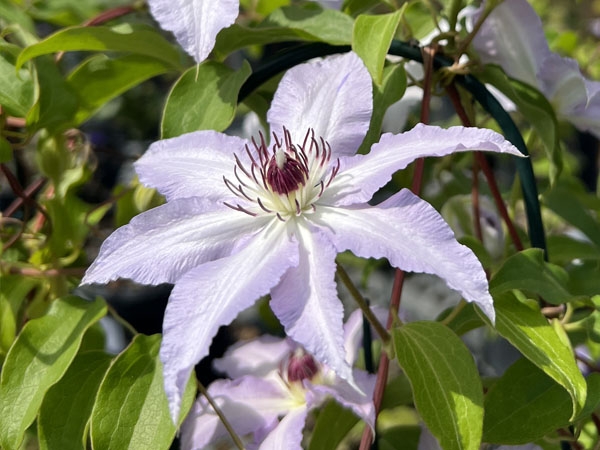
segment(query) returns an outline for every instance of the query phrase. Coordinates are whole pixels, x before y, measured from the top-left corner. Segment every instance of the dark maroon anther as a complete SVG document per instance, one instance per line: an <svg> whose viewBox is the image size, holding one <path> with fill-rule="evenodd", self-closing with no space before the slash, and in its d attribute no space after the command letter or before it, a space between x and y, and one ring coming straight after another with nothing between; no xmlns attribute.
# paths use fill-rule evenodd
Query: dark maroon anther
<svg viewBox="0 0 600 450"><path fill-rule="evenodd" d="M276 154L272 157L268 167L266 175L267 181L274 192L285 195L296 190L299 186L304 184L308 176L308 174L304 167L296 160L286 155L280 156ZM283 162L277 160L283 160Z"/></svg>
<svg viewBox="0 0 600 450"><path fill-rule="evenodd" d="M290 357L287 368L287 377L289 382L300 381L304 379L312 379L319 371L317 364L311 355L310 355L304 353L300 355L294 354Z"/></svg>

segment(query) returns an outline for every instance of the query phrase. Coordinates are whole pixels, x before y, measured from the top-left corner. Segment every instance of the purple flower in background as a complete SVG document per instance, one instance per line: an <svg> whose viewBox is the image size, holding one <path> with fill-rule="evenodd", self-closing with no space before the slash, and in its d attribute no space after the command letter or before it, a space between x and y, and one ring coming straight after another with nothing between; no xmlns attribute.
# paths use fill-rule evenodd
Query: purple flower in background
<svg viewBox="0 0 600 450"><path fill-rule="evenodd" d="M352 52L297 66L287 72L280 82L267 117L273 137L271 144L250 142L213 131L199 131L154 143L134 165L141 182L165 195L168 203L134 217L131 222L115 231L103 244L98 257L88 270L82 283L104 283L124 277L144 284L175 283L164 318L161 352L166 390L172 416L178 418L182 394L194 365L208 354L210 344L219 327L228 323L262 296L271 294L271 307L290 337L349 384L354 384L351 367L343 355L343 307L338 298L334 279L336 254L348 250L361 257L387 258L393 267L438 275L469 302L476 302L493 321L494 311L484 270L471 250L457 242L452 231L433 207L406 189L374 207L367 204L374 194L391 179L392 174L419 158L475 150L485 150L520 155L517 149L492 130L458 127L447 129L421 125L401 135L384 134L367 155L355 155L369 127L372 109L372 78L358 56Z"/></svg>
<svg viewBox="0 0 600 450"><path fill-rule="evenodd" d="M527 0L505 0L492 11L473 40L473 45L484 63L495 63L500 65L509 76L529 84L540 90L553 105L559 117L570 122L580 130L590 132L600 138L600 82L590 81L583 76L576 61L551 52L546 41L541 21Z"/></svg>
<svg viewBox="0 0 600 450"><path fill-rule="evenodd" d="M330 397L350 409L370 426L374 427L375 413L372 398L376 377L358 369L353 369L353 376L362 392L358 391L336 375L330 368L321 364L290 339L279 339L267 335L248 342L239 343L227 351L224 357L214 362L215 368L229 376L232 380L217 380L208 387L208 392L217 403L237 434L241 436L254 435L247 447L263 450L301 449L302 431L307 413ZM182 427L181 442L182 450L196 450L227 436L227 432L216 414L204 397L197 400ZM358 310L352 314L344 327L346 359L352 366L357 356L356 342L362 337L362 313Z"/></svg>
<svg viewBox="0 0 600 450"><path fill-rule="evenodd" d="M190 55L199 63L205 60L214 47L217 35L221 30L233 24L239 13L239 0L148 0L149 7L152 15L163 29L173 32L177 41L183 48ZM338 6L340 1L332 0L322 0L318 2L326 6Z"/></svg>

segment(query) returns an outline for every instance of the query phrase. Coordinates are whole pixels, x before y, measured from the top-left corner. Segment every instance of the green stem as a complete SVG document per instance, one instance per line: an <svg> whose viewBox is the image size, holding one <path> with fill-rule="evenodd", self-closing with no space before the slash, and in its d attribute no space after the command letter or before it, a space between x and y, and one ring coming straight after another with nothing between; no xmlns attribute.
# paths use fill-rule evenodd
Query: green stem
<svg viewBox="0 0 600 450"><path fill-rule="evenodd" d="M242 442L237 434L223 413L202 383L197 379L196 380L198 389L205 397L221 421L223 425L226 429L234 442L236 446L239 450L244 450L244 446Z"/></svg>
<svg viewBox="0 0 600 450"><path fill-rule="evenodd" d="M445 325L449 325L458 315L464 308L467 304L467 302L463 299L461 299L461 300L456 306L450 313L447 317L442 320L441 323Z"/></svg>
<svg viewBox="0 0 600 450"><path fill-rule="evenodd" d="M337 274L350 293L357 303L364 315L374 328L385 345L389 343L391 339L390 335L385 328L379 321L373 313L366 301L355 286L347 273L339 263L337 265Z"/></svg>
<svg viewBox="0 0 600 450"><path fill-rule="evenodd" d="M107 302L107 304L106 302L108 312L110 313L113 318L125 328L134 336L138 334L137 330L127 321L122 317L121 317L111 304Z"/></svg>

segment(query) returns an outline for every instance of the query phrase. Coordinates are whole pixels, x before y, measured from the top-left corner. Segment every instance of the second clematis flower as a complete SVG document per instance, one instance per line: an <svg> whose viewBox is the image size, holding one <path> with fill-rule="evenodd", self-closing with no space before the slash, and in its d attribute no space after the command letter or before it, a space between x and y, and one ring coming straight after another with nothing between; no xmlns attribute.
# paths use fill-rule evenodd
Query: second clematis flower
<svg viewBox="0 0 600 450"><path fill-rule="evenodd" d="M600 82L590 81L583 76L577 62L570 58L563 57L551 51L546 40L541 20L527 0L503 0L488 16L473 40L473 45L483 62L499 64L509 76L535 87L541 91L554 107L559 117L570 122L580 130L589 132L600 138ZM481 14L485 5L477 13Z"/></svg>
<svg viewBox="0 0 600 450"><path fill-rule="evenodd" d="M256 448L260 450L301 449L302 432L307 414L331 397L345 407L350 409L374 429L375 413L372 397L376 377L358 369L353 370L354 378L362 393L358 392L326 366L319 363L292 340L265 335L251 341L239 343L228 350L222 358L215 360L214 365L217 370L229 376L231 380L217 380L208 387L209 394L218 405L236 433L241 437L253 434L246 448ZM189 415L182 426L181 437L181 450L198 450L227 436L227 431L206 399L202 397L196 401ZM358 309L349 318L344 327L344 346L346 359L352 366L358 355L358 342L362 336L362 313ZM385 310L375 312L379 316L385 317Z"/></svg>
<svg viewBox="0 0 600 450"><path fill-rule="evenodd" d="M405 188L377 206L366 204L376 192L390 180L393 173L420 157L440 156L472 150L485 150L522 156L514 146L492 130L458 127L447 129L422 125L400 135L384 134L367 155L355 155L369 127L372 110L372 81L361 59L353 52L297 66L283 76L267 116L272 136L270 145L263 139L251 142L207 129L154 143L134 165L141 182L165 195L168 203L136 216L129 224L118 229L103 243L98 256L85 275L82 283L104 283L124 277L145 284L175 283L165 314L160 356L164 366L164 381L172 418L178 419L182 392L195 364L208 354L210 344L219 327L231 322L239 312L251 306L260 297L271 293L271 307L290 337L343 379L353 384L352 369L344 355L342 303L338 300L334 278L336 253L348 250L361 257L387 258L393 267L438 275L468 301L477 303L493 322L494 310L484 270L471 250L457 242L451 229L433 207Z"/></svg>

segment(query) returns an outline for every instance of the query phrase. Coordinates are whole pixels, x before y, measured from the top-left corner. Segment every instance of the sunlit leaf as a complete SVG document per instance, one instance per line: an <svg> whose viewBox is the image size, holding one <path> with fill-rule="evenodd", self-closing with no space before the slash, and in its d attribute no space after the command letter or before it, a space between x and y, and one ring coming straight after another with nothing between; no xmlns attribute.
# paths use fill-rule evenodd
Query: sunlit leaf
<svg viewBox="0 0 600 450"><path fill-rule="evenodd" d="M225 130L233 120L237 106L238 91L251 72L250 65L246 61L240 70L235 71L218 62L208 61L188 69L174 85L167 100L163 114L161 127L163 138L175 137L185 133L199 130L212 129L219 131Z"/></svg>
<svg viewBox="0 0 600 450"><path fill-rule="evenodd" d="M85 331L106 313L105 303L99 299L90 303L72 295L55 301L46 315L28 322L9 351L2 369L0 384L0 444L4 449L17 449L25 431L34 420L47 390L63 376L76 354Z"/></svg>
<svg viewBox="0 0 600 450"><path fill-rule="evenodd" d="M169 449L176 432L176 428L171 419L164 387L162 365L159 359L160 335L137 335L127 349L118 356L108 371L100 387L91 417L91 437L93 447L99 449L126 448L131 450L138 449ZM191 377L183 397L181 418L181 422L190 408L195 396L195 379Z"/></svg>
<svg viewBox="0 0 600 450"><path fill-rule="evenodd" d="M442 324L435 322L413 322L393 329L394 346L399 365L406 374L412 385L415 404L423 420L445 450L477 450L480 446L483 422L483 391L480 378L472 356L458 336Z"/></svg>

